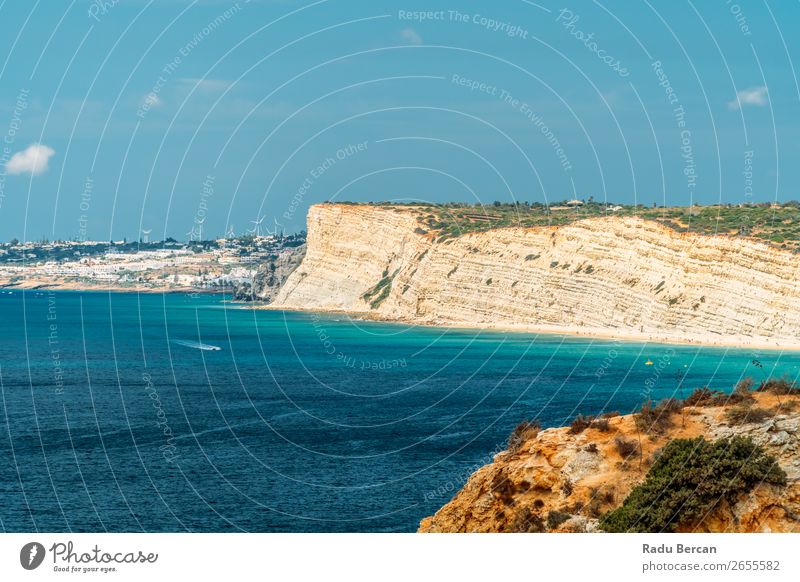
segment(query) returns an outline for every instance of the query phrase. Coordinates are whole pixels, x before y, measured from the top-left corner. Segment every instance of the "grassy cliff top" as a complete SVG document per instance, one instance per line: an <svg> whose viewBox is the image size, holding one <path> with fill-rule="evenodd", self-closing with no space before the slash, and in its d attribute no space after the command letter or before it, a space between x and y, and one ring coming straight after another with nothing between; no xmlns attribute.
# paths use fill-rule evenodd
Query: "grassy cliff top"
<svg viewBox="0 0 800 582"><path fill-rule="evenodd" d="M603 216L633 216L658 222L679 232L753 238L784 248L800 252L800 202L789 202L785 204L768 204L656 207L646 207L642 205L618 205L590 201L577 204L564 201L548 205L523 202L515 204L496 203L484 205L471 205L462 203L424 204L373 203L369 205L397 209L417 209L420 229L443 240L472 232L481 232L496 228L512 227L557 226L588 218ZM361 203L337 202L337 204L357 204Z"/></svg>

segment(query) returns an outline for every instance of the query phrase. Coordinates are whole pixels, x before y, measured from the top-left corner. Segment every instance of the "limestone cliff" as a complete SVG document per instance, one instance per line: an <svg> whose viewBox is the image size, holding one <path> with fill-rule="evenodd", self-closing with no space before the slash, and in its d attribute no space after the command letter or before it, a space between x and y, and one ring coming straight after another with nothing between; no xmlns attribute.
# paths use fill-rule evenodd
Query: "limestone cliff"
<svg viewBox="0 0 800 582"><path fill-rule="evenodd" d="M753 418L756 422L731 423L727 415L732 406L688 407L673 413L670 426L659 435L642 434L632 415L610 418L604 430L590 427L578 434L572 434L569 427L544 430L524 441L515 452L504 451L496 455L493 462L474 473L456 496L433 516L423 519L420 532L517 532L534 531L591 532L600 530L598 517L621 504L634 485L642 481L659 450L672 439L702 436L712 439L741 435L748 436L776 459L788 478L785 487L760 483L751 491L736 498L733 503L722 502L697 522L682 525L678 531L707 532L800 532L800 455L798 437L800 414L796 410L800 397L754 394L753 406L760 410L770 410L769 418Z"/></svg>
<svg viewBox="0 0 800 582"><path fill-rule="evenodd" d="M655 222L629 217L592 218L557 227L503 228L467 234L441 242L419 225L425 208L326 204L312 207L308 215L308 251L300 267L293 272L274 300L276 308L344 311L389 320L445 325L499 327L659 340L674 340L713 344L754 344L776 347L800 347L800 263L794 253L750 239L680 233Z"/></svg>

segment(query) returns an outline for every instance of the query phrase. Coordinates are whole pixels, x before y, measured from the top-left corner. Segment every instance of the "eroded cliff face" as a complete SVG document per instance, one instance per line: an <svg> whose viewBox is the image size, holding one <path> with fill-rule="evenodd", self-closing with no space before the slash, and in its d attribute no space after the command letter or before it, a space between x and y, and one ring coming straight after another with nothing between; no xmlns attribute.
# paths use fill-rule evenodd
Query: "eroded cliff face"
<svg viewBox="0 0 800 582"><path fill-rule="evenodd" d="M800 262L793 253L747 239L679 233L657 223L633 218L593 218L558 227L496 229L481 233L471 233L439 243L419 226L419 208L330 204L311 207L308 217L308 251L300 267L292 274L275 298L274 305L282 308L333 310L368 314L376 318L432 324L501 327L707 343L756 344L800 348Z"/></svg>
<svg viewBox="0 0 800 582"><path fill-rule="evenodd" d="M737 435L747 436L775 457L787 476L787 486L761 484L732 503L723 502L698 522L684 525L678 530L688 532L800 532L800 453L798 439L800 413L795 411L800 398L757 393L755 406L769 408L777 412L772 418L753 423L730 425L724 416L729 407L688 407L673 415L671 428L658 435L641 434L632 415L610 418L608 430L589 428L579 434L571 434L568 427L544 430L526 442L514 453L505 451L496 455L493 462L474 473L456 496L433 516L424 519L418 529L422 532L527 532L531 531L584 532L600 531L598 516L621 505L634 485L643 481L656 453L671 439L702 436L710 440ZM621 454L618 439L636 447L634 452Z"/></svg>
<svg viewBox="0 0 800 582"><path fill-rule="evenodd" d="M242 301L263 301L268 303L272 302L290 276L301 263L306 251L306 245L302 244L296 247L285 249L273 259L265 262L260 265L252 281L237 285L234 289L234 299Z"/></svg>

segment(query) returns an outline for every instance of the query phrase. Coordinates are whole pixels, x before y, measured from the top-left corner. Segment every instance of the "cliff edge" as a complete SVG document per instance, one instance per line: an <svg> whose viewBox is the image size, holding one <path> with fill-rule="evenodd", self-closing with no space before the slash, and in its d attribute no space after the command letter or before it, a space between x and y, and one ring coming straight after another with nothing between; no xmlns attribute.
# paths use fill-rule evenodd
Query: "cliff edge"
<svg viewBox="0 0 800 582"><path fill-rule="evenodd" d="M426 324L508 329L708 344L800 348L800 263L793 252L750 239L681 233L653 221L630 217L595 217L556 227L500 228L443 239L424 229L425 207L324 204L309 208L307 252L300 266L292 272L272 302L275 308L339 311L381 319Z"/></svg>
<svg viewBox="0 0 800 582"><path fill-rule="evenodd" d="M746 403L736 402L735 397L707 393L706 403L696 406L663 406L658 413L577 420L573 426L539 431L524 428L512 437L512 449L496 454L494 461L475 472L453 499L432 516L422 520L419 532L596 532L613 525L615 531L752 532L800 532L800 453L798 444L800 397L757 392L745 397ZM750 450L743 456L740 469L732 466L732 437L743 437L770 457L756 473L756 455ZM700 444L711 450L716 439L718 452L712 461L700 459ZM683 458L664 459L668 444L679 453L686 452ZM625 509L604 523L603 518L624 505ZM750 488L737 482L751 472ZM784 474L779 480L766 476L767 470ZM629 496L640 504L639 515L631 506ZM642 418L654 420L658 426L648 428ZM644 483L648 486L631 496L633 488ZM691 482L690 464L699 473ZM660 471L663 483L653 473ZM694 514L686 515L694 503Z"/></svg>

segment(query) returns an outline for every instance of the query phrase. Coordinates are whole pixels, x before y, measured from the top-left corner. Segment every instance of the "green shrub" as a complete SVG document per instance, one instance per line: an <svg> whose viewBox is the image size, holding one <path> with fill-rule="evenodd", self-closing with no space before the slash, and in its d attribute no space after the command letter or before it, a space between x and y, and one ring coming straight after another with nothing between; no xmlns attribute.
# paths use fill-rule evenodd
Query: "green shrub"
<svg viewBox="0 0 800 582"><path fill-rule="evenodd" d="M599 522L603 530L610 532L672 532L682 525L695 524L724 500L734 502L739 495L748 492L758 484L764 482L779 485L786 485L786 475L775 459L749 438L737 436L733 438L707 442L702 436L694 439L676 439L666 445L647 474L644 482L633 489L620 507L604 515Z"/></svg>
<svg viewBox="0 0 800 582"><path fill-rule="evenodd" d="M371 308L376 308L389 295L393 278L397 271L389 277L388 270L385 270L382 279L372 288L362 295L362 299L371 303L370 304Z"/></svg>
<svg viewBox="0 0 800 582"><path fill-rule="evenodd" d="M370 302L370 308L373 309L377 308L384 300L388 297L391 290L391 286L384 286L380 291L377 296L373 298Z"/></svg>

